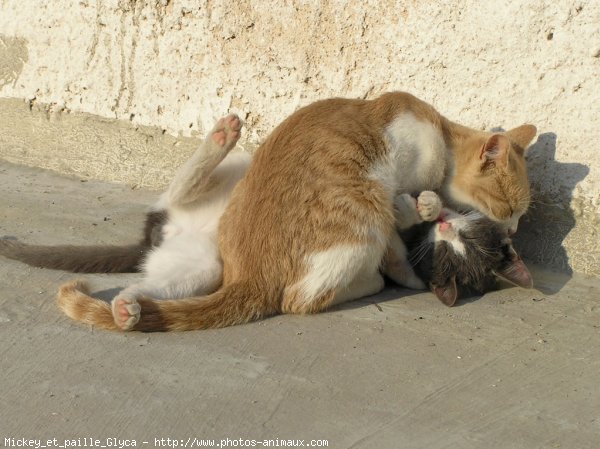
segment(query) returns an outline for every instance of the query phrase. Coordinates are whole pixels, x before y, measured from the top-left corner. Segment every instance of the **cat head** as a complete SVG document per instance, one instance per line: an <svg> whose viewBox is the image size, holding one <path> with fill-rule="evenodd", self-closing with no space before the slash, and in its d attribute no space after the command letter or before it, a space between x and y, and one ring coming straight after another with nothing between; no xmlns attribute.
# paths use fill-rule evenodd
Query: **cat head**
<svg viewBox="0 0 600 449"><path fill-rule="evenodd" d="M438 221L434 223L421 243L411 251L409 258L419 276L429 284L433 293L446 305L451 306L456 302L461 289L473 290L481 292L488 290L495 282L495 276L500 277L518 286L532 288L532 280L529 271L515 251L504 227L476 212L464 215L445 208Z"/></svg>
<svg viewBox="0 0 600 449"><path fill-rule="evenodd" d="M533 125L523 125L503 133L474 133L464 136L457 145L454 175L448 187L448 199L458 206L466 205L479 211L489 218L499 223L508 230L510 234L516 232L519 218L526 212L530 202L530 191L525 158L526 149L538 131Z"/></svg>

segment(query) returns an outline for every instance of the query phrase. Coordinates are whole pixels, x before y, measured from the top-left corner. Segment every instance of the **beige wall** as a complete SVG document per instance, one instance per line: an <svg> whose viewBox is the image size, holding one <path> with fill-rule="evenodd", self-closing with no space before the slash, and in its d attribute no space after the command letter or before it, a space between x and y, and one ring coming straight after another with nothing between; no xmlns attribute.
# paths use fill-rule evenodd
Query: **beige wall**
<svg viewBox="0 0 600 449"><path fill-rule="evenodd" d="M524 226L519 244L526 255L548 265L600 274L600 247L595 229L599 222L600 176L598 172L600 133L600 4L597 0L485 2L473 0L423 1L293 1L288 3L271 1L93 0L70 1L0 0L0 155L8 160L91 177L150 187L161 187L194 147L194 137L203 135L217 117L233 109L248 122L242 145L252 149L284 116L313 100L332 96L371 97L388 90L405 89L428 101L451 119L478 128L511 127L527 122L537 124L540 136L530 152L530 174L537 202Z"/></svg>

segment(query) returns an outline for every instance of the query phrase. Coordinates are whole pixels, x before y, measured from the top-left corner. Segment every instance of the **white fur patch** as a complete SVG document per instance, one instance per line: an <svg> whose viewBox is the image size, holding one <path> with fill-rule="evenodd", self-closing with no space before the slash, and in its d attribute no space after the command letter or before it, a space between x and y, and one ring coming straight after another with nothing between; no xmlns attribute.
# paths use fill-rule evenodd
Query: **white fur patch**
<svg viewBox="0 0 600 449"><path fill-rule="evenodd" d="M519 220L521 216L521 214L513 214L513 216L508 220L504 223L506 224L508 229L511 233L515 233L517 231L518 225Z"/></svg>
<svg viewBox="0 0 600 449"><path fill-rule="evenodd" d="M222 263L215 236L211 234L196 233L181 233L166 241L150 252L143 266L146 278L135 288L141 292L156 299L179 298L212 293L220 284L222 276Z"/></svg>
<svg viewBox="0 0 600 449"><path fill-rule="evenodd" d="M441 188L445 175L449 157L449 152L445 144L441 131L428 122L419 120L411 113L403 113L394 119L384 130L384 135L388 148L388 154L371 169L371 178L380 181L393 196L396 192L410 193Z"/></svg>
<svg viewBox="0 0 600 449"><path fill-rule="evenodd" d="M471 222L481 218L484 216L479 212L473 211L466 214L461 214L449 209L444 208L443 211L446 221L451 224L451 228L443 232L439 230L439 225L436 224L428 237L430 242L445 241L451 245L455 253L466 257L466 249L464 243L460 240L459 232L468 228Z"/></svg>
<svg viewBox="0 0 600 449"><path fill-rule="evenodd" d="M163 242L149 253L143 264L144 280L127 288L122 294L131 296L146 295L158 299L174 299L213 293L221 283L223 266L217 243L217 230L219 221L230 199L231 194L235 186L245 173L251 159L248 153L233 152L228 154L222 162L209 174L212 182L206 190L198 193L197 199L185 205L176 206L170 203L168 191L161 196L153 210L168 210L169 221L163 227ZM182 185L183 190L191 190L194 186ZM183 182L177 179L173 182Z"/></svg>
<svg viewBox="0 0 600 449"><path fill-rule="evenodd" d="M300 289L305 303L309 303L332 290L346 289L358 275L365 276L369 273L376 273L382 258L384 249L378 245L341 245L309 256L306 261L307 275L290 289Z"/></svg>
<svg viewBox="0 0 600 449"><path fill-rule="evenodd" d="M464 244L457 238L450 242L452 246L455 253L462 255L460 256L465 256L466 254L466 250Z"/></svg>
<svg viewBox="0 0 600 449"><path fill-rule="evenodd" d="M453 248L454 252L465 257L466 251L465 247L458 234L457 223L454 221L452 225L454 229L448 230L443 232L439 230L439 225L436 224L433 229L429 236L429 242L435 242L444 241L450 244Z"/></svg>

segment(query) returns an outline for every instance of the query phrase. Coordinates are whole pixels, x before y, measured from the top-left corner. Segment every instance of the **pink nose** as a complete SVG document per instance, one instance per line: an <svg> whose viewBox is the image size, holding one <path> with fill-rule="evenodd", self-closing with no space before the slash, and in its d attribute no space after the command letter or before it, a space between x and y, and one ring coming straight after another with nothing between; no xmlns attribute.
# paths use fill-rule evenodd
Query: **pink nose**
<svg viewBox="0 0 600 449"><path fill-rule="evenodd" d="M441 222L439 225L439 230L442 232L446 231L451 228L451 224L447 222Z"/></svg>

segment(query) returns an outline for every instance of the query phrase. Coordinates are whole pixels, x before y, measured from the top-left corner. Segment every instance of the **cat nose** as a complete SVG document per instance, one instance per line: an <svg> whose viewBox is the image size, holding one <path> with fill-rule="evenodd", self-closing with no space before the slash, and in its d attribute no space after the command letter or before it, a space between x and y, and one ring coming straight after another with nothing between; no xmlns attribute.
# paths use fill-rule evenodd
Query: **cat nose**
<svg viewBox="0 0 600 449"><path fill-rule="evenodd" d="M450 229L451 228L451 224L449 222L442 221L439 225L439 230L442 232L444 232Z"/></svg>
<svg viewBox="0 0 600 449"><path fill-rule="evenodd" d="M508 232L509 237L515 234L517 230L519 221L519 215L511 215L510 219L509 219L507 224Z"/></svg>

